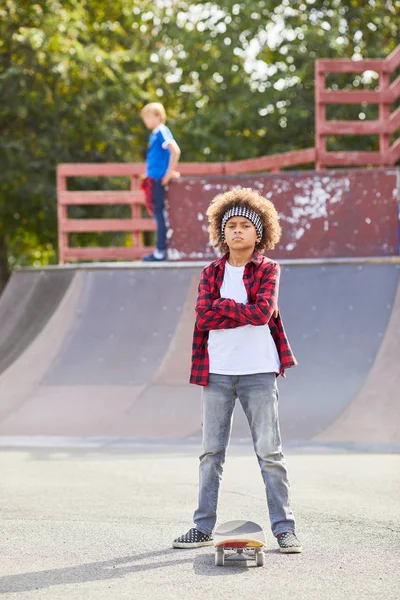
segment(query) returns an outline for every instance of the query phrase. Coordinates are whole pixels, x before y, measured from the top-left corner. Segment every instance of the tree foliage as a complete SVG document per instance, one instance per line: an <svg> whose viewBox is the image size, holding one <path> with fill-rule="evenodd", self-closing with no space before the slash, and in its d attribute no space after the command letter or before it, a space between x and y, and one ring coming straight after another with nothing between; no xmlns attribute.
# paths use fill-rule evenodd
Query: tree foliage
<svg viewBox="0 0 400 600"><path fill-rule="evenodd" d="M124 0L39 0L35 2L4 0L0 10L0 115L1 138L0 207L0 257L7 255L10 264L31 264L56 261L56 208L55 169L58 162L140 161L144 159L148 136L139 117L140 109L148 101L159 100L166 106L170 125L182 149L182 160L215 161L254 157L314 145L314 60L319 57L385 57L396 45L399 35L400 0L302 0L259 0L207 2ZM373 75L368 79L360 77L332 79L332 86L360 85L377 86ZM339 118L358 118L348 111L360 113L360 107L343 107L334 117ZM360 149L370 149L376 142L361 138L355 141ZM333 147L339 147L339 140L332 140ZM373 115L372 107L365 117Z"/></svg>

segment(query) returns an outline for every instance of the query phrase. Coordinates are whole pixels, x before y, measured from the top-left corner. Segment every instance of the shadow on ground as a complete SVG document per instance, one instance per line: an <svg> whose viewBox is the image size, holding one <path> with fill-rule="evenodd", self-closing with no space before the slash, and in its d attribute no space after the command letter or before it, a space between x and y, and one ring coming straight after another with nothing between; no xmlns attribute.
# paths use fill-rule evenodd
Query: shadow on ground
<svg viewBox="0 0 400 600"><path fill-rule="evenodd" d="M187 563L193 563L195 575L217 577L234 575L255 567L255 563L251 561L244 561L240 563L227 563L221 568L214 566L214 555L211 549L209 553L195 556L190 551L190 556L185 556L187 551L183 552L175 549L168 548L153 552L147 552L140 554L135 554L106 561L87 563L77 566L24 573L0 577L0 593L19 593L59 586L120 578L127 574L137 573ZM270 550L265 553L277 554L280 550ZM143 565L142 561L146 561Z"/></svg>

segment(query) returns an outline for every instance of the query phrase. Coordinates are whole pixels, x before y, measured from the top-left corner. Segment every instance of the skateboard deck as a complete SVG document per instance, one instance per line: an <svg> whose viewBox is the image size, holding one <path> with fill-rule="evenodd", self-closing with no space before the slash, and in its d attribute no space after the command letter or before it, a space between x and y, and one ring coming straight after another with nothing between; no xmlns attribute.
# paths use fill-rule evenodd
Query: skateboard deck
<svg viewBox="0 0 400 600"><path fill-rule="evenodd" d="M255 560L258 567L264 565L264 555L263 548L265 544L265 535L263 529L257 524L251 521L239 520L235 521L230 521L220 525L216 530L214 534L215 562L216 566L223 566L226 558L226 560L234 561Z"/></svg>

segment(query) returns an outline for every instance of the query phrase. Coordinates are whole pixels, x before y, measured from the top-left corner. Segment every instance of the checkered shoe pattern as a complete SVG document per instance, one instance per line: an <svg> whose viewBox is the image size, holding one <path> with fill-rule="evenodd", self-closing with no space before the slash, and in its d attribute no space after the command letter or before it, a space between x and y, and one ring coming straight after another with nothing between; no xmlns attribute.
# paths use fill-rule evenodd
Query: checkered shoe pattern
<svg viewBox="0 0 400 600"><path fill-rule="evenodd" d="M280 548L280 552L285 553L302 553L302 547L299 541L296 536L293 532L285 532L278 534L277 538Z"/></svg>
<svg viewBox="0 0 400 600"><path fill-rule="evenodd" d="M193 548L212 545L213 543L213 539L211 535L204 534L195 528L191 528L187 533L177 538L173 542L173 548Z"/></svg>

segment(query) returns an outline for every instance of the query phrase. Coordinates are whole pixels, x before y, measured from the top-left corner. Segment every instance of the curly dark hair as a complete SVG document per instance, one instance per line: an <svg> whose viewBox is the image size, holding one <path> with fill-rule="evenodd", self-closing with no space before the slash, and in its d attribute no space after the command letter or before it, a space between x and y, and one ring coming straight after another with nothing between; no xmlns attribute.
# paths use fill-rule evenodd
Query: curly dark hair
<svg viewBox="0 0 400 600"><path fill-rule="evenodd" d="M277 211L273 203L264 197L257 191L251 188L242 188L240 189L234 189L216 196L212 201L206 212L209 223L209 228L210 242L224 254L229 250L228 245L222 241L221 234L221 224L225 212L234 206L246 206L250 208L260 216L263 227L263 234L260 242L256 243L255 249L261 252L267 249L273 249L280 239L281 235L281 228Z"/></svg>

